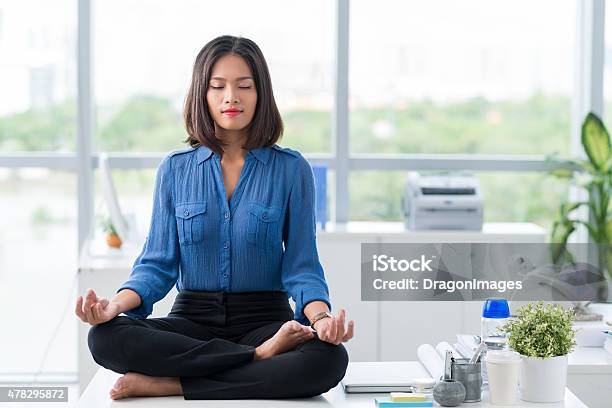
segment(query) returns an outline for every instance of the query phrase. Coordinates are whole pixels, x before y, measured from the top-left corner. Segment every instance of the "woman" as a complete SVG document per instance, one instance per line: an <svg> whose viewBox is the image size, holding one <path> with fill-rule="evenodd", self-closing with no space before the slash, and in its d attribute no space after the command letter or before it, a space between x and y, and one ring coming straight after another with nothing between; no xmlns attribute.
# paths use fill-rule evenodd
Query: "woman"
<svg viewBox="0 0 612 408"><path fill-rule="evenodd" d="M313 175L309 164L298 152L275 145L284 128L273 95L266 61L256 43L243 37L221 36L206 44L196 58L191 84L185 103L184 115L190 148L168 154L160 164L156 179L152 219L149 234L127 282L121 286L112 300L98 298L92 289L77 299L75 312L83 321L92 325L87 342L95 362L123 375L109 392L112 400L134 396L184 395L185 399L279 398L316 396L334 387L343 378L349 359L343 343L353 337L354 321L345 322L345 310L331 316L328 289L317 253L315 237ZM168 317L148 319L154 303L163 298L175 283L179 292ZM295 301L295 313L289 306L288 295Z"/></svg>

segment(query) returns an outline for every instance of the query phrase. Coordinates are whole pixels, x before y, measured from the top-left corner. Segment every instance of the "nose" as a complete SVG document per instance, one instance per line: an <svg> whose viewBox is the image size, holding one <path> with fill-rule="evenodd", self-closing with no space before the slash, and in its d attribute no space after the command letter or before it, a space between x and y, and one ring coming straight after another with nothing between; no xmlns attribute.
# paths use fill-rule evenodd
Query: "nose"
<svg viewBox="0 0 612 408"><path fill-rule="evenodd" d="M226 86L226 91L224 97L224 104L237 103L239 102L238 98L234 89L233 86Z"/></svg>

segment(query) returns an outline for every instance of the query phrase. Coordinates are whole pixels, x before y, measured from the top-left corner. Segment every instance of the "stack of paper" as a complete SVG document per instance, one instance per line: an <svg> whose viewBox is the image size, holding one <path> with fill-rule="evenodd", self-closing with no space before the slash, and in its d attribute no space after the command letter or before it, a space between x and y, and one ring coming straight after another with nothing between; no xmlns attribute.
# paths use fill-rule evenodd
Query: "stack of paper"
<svg viewBox="0 0 612 408"><path fill-rule="evenodd" d="M406 407L433 407L433 402L430 397L424 394L418 393L391 392L389 397L375 398L376 407L383 408Z"/></svg>

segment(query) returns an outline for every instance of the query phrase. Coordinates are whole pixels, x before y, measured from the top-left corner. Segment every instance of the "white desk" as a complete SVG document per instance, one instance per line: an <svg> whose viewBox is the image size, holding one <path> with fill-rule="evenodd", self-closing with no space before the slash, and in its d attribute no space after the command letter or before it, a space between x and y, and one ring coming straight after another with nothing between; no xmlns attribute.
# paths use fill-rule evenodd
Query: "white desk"
<svg viewBox="0 0 612 408"><path fill-rule="evenodd" d="M317 232L318 251L329 287L333 310L347 309L347 318L355 320L355 337L346 346L352 361L387 361L416 360L416 348L423 343L436 343L444 339L454 339L455 333L479 333L482 302L361 302L361 243L369 242L381 244L394 242L411 243L462 242L475 242L540 243L545 241L546 233L541 227L528 223L485 223L482 231L406 231L401 222L350 222L345 224L328 224L326 230ZM79 262L79 293L84 293L89 286L103 297L112 297L119 286L128 278L134 260L142 247L134 248L130 251L111 251L107 257L98 257L90 255L90 248L95 252L105 251L104 242L96 241L98 246L86 241ZM86 340L89 327L79 322L79 376L81 389L85 388L94 374L97 367L90 356ZM153 316L165 316L169 311L176 293L174 288L163 300L154 306ZM423 310L427 310L427 318L423 319Z"/></svg>
<svg viewBox="0 0 612 408"><path fill-rule="evenodd" d="M151 408L208 407L265 408L285 407L306 408L331 407L366 408L375 407L374 398L388 395L388 393L380 394L345 394L340 384L328 392L317 397L302 399L259 400L185 400L182 396L166 397L132 398L116 401L111 400L108 393L115 381L120 375L105 369L100 368L76 405L77 408L110 408L114 407L131 408L143 407ZM543 404L529 403L519 400L515 407L544 408L588 408L570 390L566 389L564 402L549 404ZM476 403L463 403L461 407L472 408L499 408L499 406L491 405L488 401L488 396L485 391L482 402Z"/></svg>

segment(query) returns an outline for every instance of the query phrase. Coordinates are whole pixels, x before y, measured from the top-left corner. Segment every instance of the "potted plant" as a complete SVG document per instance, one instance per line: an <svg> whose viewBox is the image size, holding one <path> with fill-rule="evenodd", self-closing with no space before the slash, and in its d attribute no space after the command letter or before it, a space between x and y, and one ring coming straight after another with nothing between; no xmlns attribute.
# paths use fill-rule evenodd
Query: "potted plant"
<svg viewBox="0 0 612 408"><path fill-rule="evenodd" d="M519 378L519 387L522 400L533 402L556 402L564 399L567 376L567 355L574 348L576 331L571 328L574 318L574 311L558 305L545 304L540 301L519 308L517 316L511 319L502 329L508 334L508 345L521 355L522 361Z"/></svg>
<svg viewBox="0 0 612 408"><path fill-rule="evenodd" d="M106 241L109 246L115 248L120 248L122 244L122 241L117 233L115 228L111 220L107 217L101 221L101 226L103 230L106 234Z"/></svg>
<svg viewBox="0 0 612 408"><path fill-rule="evenodd" d="M599 270L605 284L606 274L608 279L612 278L612 253L610 245L612 241L612 211L610 211L610 204L612 193L612 150L610 137L608 131L599 117L593 113L589 113L582 124L581 135L581 143L588 160L577 159L565 160L549 156L549 161L555 163L558 167L550 173L564 179L587 190L589 194L588 200L562 203L557 218L554 222L550 237L553 262L557 264L565 260L573 262L573 257L567 249L568 240L580 225L585 227L592 241L596 244ZM589 220L574 219L571 214L580 207L588 208L590 213ZM607 286L600 290L599 297L603 299L607 298Z"/></svg>

